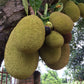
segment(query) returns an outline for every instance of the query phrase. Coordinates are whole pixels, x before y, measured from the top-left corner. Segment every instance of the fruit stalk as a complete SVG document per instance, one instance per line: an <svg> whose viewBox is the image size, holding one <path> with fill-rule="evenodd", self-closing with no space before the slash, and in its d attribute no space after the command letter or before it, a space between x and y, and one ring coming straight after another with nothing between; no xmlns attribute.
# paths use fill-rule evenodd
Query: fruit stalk
<svg viewBox="0 0 84 84"><path fill-rule="evenodd" d="M35 15L35 13L32 7L29 5L30 14L33 15Z"/></svg>
<svg viewBox="0 0 84 84"><path fill-rule="evenodd" d="M48 7L48 3L45 4L44 16L45 18L47 15Z"/></svg>

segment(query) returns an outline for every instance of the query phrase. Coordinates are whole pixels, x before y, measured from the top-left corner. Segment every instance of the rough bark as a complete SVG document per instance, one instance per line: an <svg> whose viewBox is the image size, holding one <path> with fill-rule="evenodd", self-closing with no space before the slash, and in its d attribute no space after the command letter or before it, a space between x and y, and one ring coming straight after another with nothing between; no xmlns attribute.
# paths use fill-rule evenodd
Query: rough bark
<svg viewBox="0 0 84 84"><path fill-rule="evenodd" d="M24 6L23 8L21 0L16 0L16 2L14 0L8 1L2 6L0 6L0 65L4 57L4 51L6 43L10 34L12 30L16 25L19 20L23 17L25 16Z"/></svg>

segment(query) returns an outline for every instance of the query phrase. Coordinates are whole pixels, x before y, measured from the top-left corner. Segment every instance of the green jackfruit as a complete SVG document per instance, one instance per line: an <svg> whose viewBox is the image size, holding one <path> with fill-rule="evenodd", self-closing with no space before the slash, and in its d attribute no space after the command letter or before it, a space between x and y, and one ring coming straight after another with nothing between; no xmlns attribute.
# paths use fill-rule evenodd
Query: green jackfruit
<svg viewBox="0 0 84 84"><path fill-rule="evenodd" d="M13 41L13 46L15 46L18 50L23 51L30 53L33 53L37 51L38 49L39 51L39 48L43 45L45 38L45 28L43 23L41 19L34 15L29 15L31 16L27 16L20 20L20 21L16 26L10 35L9 39L8 39L10 43L10 45Z"/></svg>
<svg viewBox="0 0 84 84"><path fill-rule="evenodd" d="M62 34L66 34L72 31L73 26L73 22L70 17L60 12L53 12L50 16L50 20L53 25L54 29L55 30L61 33Z"/></svg>
<svg viewBox="0 0 84 84"><path fill-rule="evenodd" d="M73 22L79 21L78 20L80 16L80 11L77 5L72 1L67 1L67 2L64 7L63 9L63 13L64 13L70 17L72 17L70 18L74 21Z"/></svg>
<svg viewBox="0 0 84 84"><path fill-rule="evenodd" d="M84 19L84 3L79 3L78 6L80 10L81 17L83 17Z"/></svg>
<svg viewBox="0 0 84 84"><path fill-rule="evenodd" d="M51 48L45 45L40 49L40 56L44 62L49 64L56 63L59 59L61 55L61 48L60 47L58 48Z"/></svg>
<svg viewBox="0 0 84 84"><path fill-rule="evenodd" d="M18 79L25 79L31 76L37 67L39 58L39 56L38 52L33 53L31 54L22 52L18 50L17 51L17 47L16 49L15 46L10 45L12 44L7 43L5 51L5 58L4 56L5 65L7 72L12 76Z"/></svg>
<svg viewBox="0 0 84 84"><path fill-rule="evenodd" d="M51 31L51 33L47 36L46 37L45 41L46 45L50 46L51 47L62 47L64 43L64 39L62 35L59 33L55 31Z"/></svg>
<svg viewBox="0 0 84 84"><path fill-rule="evenodd" d="M61 56L58 62L50 64L46 63L48 64L46 65L52 69L57 70L61 69L67 65L69 60L70 49L69 44L64 44L64 45L61 50Z"/></svg>

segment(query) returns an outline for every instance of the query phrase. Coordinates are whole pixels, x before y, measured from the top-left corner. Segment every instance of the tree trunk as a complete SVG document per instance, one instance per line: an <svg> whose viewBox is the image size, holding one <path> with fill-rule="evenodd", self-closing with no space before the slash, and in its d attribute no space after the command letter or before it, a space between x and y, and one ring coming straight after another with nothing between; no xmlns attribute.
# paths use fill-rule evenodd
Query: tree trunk
<svg viewBox="0 0 84 84"><path fill-rule="evenodd" d="M6 0L0 0L0 66L1 64L1 63L4 58L4 51L6 43L10 34L12 30L16 25L19 20L23 17L25 16L24 6L23 8L21 0L15 0L17 1L11 0L10 1ZM2 5L1 3L3 1Z"/></svg>

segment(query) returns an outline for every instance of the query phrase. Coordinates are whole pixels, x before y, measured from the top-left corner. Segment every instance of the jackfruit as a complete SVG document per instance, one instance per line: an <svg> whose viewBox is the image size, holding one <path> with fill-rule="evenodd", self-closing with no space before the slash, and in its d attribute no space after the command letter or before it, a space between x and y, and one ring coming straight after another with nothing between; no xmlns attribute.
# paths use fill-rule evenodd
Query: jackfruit
<svg viewBox="0 0 84 84"><path fill-rule="evenodd" d="M50 27L45 26L45 36L49 35L51 32L51 31Z"/></svg>
<svg viewBox="0 0 84 84"><path fill-rule="evenodd" d="M72 17L70 18L74 21L73 22L79 21L78 20L80 16L80 11L77 5L72 1L67 1L67 2L64 7L63 9L63 13L64 13L70 17Z"/></svg>
<svg viewBox="0 0 84 84"><path fill-rule="evenodd" d="M39 56L38 52L37 52L30 54L26 52L27 53L22 52L18 50L17 49L16 47L11 45L8 43L7 43L5 51L5 58L4 56L5 65L7 72L12 76L18 79L25 79L31 76L37 67L39 58Z"/></svg>
<svg viewBox="0 0 84 84"><path fill-rule="evenodd" d="M59 33L55 31L51 31L51 32L47 37L46 35L45 41L46 45L50 47L62 47L64 43L64 39L62 35Z"/></svg>
<svg viewBox="0 0 84 84"><path fill-rule="evenodd" d="M49 46L45 45L40 49L39 53L40 55L40 56L44 62L49 64L56 63L59 59L61 55L61 48L60 47L58 48L50 48Z"/></svg>
<svg viewBox="0 0 84 84"><path fill-rule="evenodd" d="M46 65L52 69L57 70L61 69L67 65L69 60L70 49L69 44L64 44L61 50L61 56L59 60L58 61L58 62L50 64L47 63Z"/></svg>
<svg viewBox="0 0 84 84"><path fill-rule="evenodd" d="M71 41L72 37L71 31L70 33L63 35L64 39L64 43L69 43Z"/></svg>
<svg viewBox="0 0 84 84"><path fill-rule="evenodd" d="M60 12L53 12L52 14L51 12L50 18L49 18L52 24L53 24L54 30L55 30L62 34L66 34L72 31L73 26L73 22L70 17Z"/></svg>
<svg viewBox="0 0 84 84"><path fill-rule="evenodd" d="M84 3L79 3L78 6L80 10L80 14L82 18L83 17L84 19Z"/></svg>
<svg viewBox="0 0 84 84"><path fill-rule="evenodd" d="M31 16L26 16L22 19L20 21L13 30L11 34L10 35L9 39L8 40L10 41L10 45L13 41L13 46L16 46L17 49L21 51L24 51L29 53L33 53L37 51L38 49L39 51L39 48L43 45L45 38L45 28L43 23L41 19L34 15L29 15Z"/></svg>

